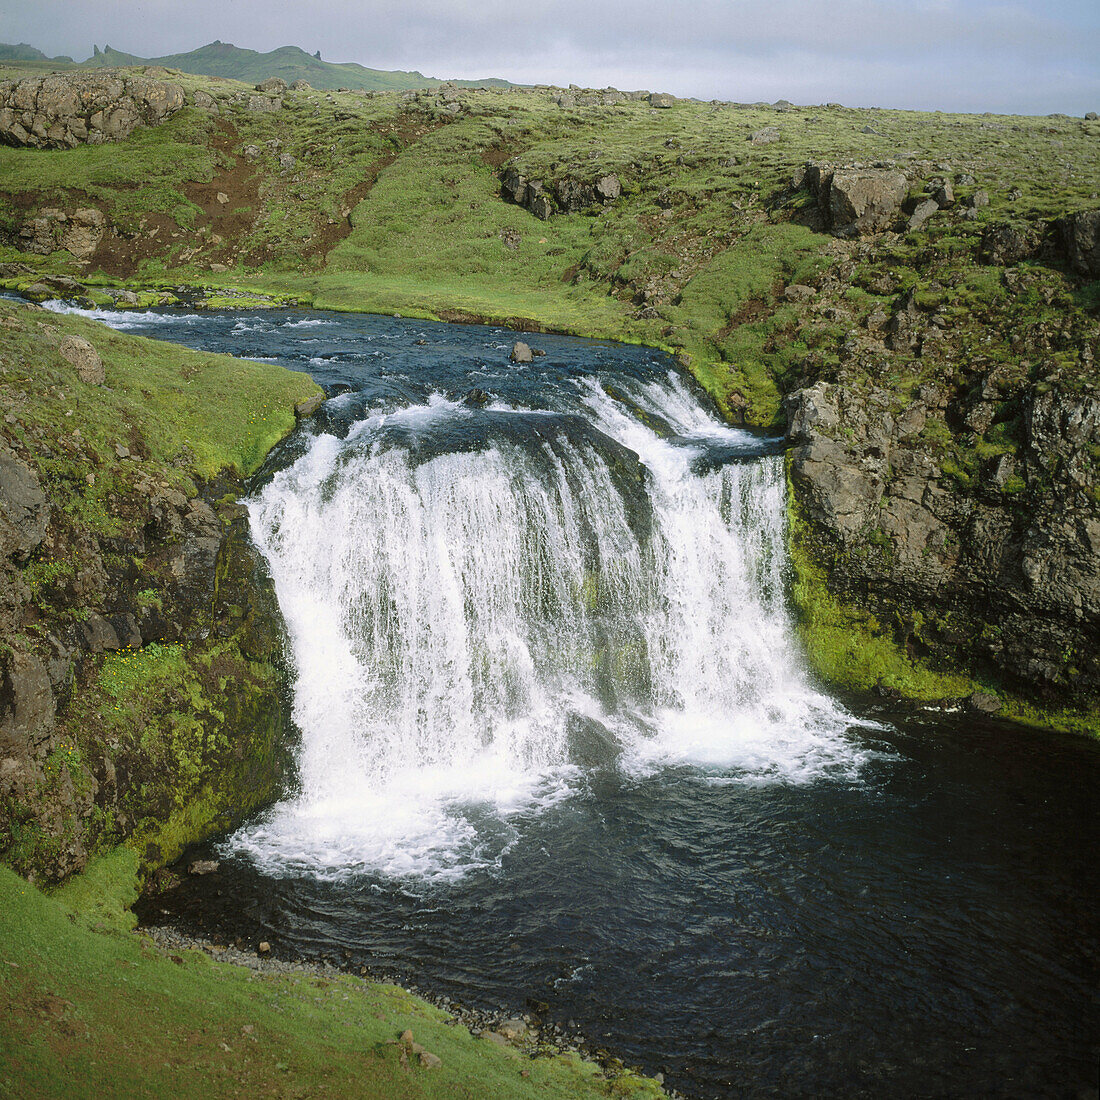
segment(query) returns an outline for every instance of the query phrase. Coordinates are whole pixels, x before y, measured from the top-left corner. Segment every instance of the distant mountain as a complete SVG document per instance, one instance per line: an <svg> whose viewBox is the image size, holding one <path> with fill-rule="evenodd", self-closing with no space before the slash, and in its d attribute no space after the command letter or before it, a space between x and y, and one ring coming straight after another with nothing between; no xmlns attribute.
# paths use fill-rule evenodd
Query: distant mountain
<svg viewBox="0 0 1100 1100"><path fill-rule="evenodd" d="M329 63L295 46L285 46L265 54L216 41L190 52L151 58L144 58L112 49L109 45L100 50L97 45L93 57L82 63L81 67L118 67L152 64L200 75L217 76L255 83L271 77L280 77L289 83L302 78L318 89L346 88L376 91L411 90L433 87L443 83L443 79L428 77L419 72L373 70L354 63ZM460 86L508 87L510 82L497 78L489 78L482 80L452 82ZM0 46L0 51L33 48ZM17 59L0 52L0 58ZM45 56L34 49L37 60Z"/></svg>
<svg viewBox="0 0 1100 1100"><path fill-rule="evenodd" d="M25 43L13 44L0 43L0 61L54 61L71 64L73 59L66 56L50 58L40 50Z"/></svg>

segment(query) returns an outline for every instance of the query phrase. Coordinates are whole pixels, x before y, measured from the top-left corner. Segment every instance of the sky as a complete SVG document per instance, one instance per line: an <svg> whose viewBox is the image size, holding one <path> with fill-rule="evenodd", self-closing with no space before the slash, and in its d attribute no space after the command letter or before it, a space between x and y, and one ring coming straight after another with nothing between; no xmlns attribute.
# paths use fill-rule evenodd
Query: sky
<svg viewBox="0 0 1100 1100"><path fill-rule="evenodd" d="M32 44L52 56L64 54L83 61L98 44L146 57L187 51L217 39L260 52L295 44L330 61L353 61L377 69L414 69L437 78L503 77L516 82L667 91L679 96L749 102L786 99L799 104L826 103L952 111L1079 115L1100 108L1100 3L1095 0L683 0L544 0L527 4L507 0L155 0L0 0L0 41Z"/></svg>

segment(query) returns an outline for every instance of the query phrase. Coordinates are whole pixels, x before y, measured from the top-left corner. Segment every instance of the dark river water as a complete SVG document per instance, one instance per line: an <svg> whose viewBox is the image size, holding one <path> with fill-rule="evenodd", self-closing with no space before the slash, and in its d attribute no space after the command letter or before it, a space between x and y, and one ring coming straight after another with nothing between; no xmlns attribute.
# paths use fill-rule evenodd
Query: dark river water
<svg viewBox="0 0 1100 1100"><path fill-rule="evenodd" d="M532 1007L691 1096L1095 1096L1099 1042L1097 806L1100 742L1033 732L966 715L894 713L867 701L830 698L802 667L784 595L782 468L775 441L727 428L660 353L554 336L525 337L547 354L525 367L507 363L514 334L495 328L283 311L269 314L98 314L110 323L149 335L310 371L331 395L321 419L289 440L257 481L250 505L254 537L271 565L294 654L301 774L286 799L232 835L188 854L220 859L220 869L146 902L140 917L231 941L269 941L276 956L319 958L389 976L475 1007L522 1013Z"/></svg>

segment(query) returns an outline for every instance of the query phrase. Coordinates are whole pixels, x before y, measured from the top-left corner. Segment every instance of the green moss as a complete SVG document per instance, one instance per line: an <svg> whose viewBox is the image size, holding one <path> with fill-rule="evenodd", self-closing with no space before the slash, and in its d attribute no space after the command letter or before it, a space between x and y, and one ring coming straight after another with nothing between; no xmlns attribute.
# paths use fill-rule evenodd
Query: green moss
<svg viewBox="0 0 1100 1100"><path fill-rule="evenodd" d="M321 978L311 973L268 974L216 963L194 950L167 958L141 937L123 933L133 922L125 907L137 896L133 853L114 852L49 897L3 867L0 874L0 1091L32 1100L60 1097L213 1098L240 1096L322 1096L388 1100L480 1100L485 1097L579 1100L624 1096L657 1098L665 1095L655 1082L627 1073L606 1076L597 1066L574 1055L530 1056L473 1036L438 1010L399 988L345 976ZM431 1069L403 1057L398 1038L406 1029L442 1062Z"/></svg>

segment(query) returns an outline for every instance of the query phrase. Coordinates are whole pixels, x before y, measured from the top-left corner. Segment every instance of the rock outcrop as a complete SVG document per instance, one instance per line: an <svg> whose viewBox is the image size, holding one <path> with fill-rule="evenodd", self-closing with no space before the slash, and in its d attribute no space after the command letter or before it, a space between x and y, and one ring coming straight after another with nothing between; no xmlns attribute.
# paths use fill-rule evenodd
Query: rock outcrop
<svg viewBox="0 0 1100 1100"><path fill-rule="evenodd" d="M107 229L107 220L102 212L94 208L80 208L69 214L60 209L52 207L42 207L27 219L19 229L18 244L22 251L39 255L48 255L57 250L66 250L79 260L89 260L95 253Z"/></svg>
<svg viewBox="0 0 1100 1100"><path fill-rule="evenodd" d="M507 201L524 207L541 220L545 220L557 213L584 213L608 204L621 196L623 188L619 177L613 174L604 174L592 179L581 179L571 176L565 176L549 184L529 179L514 166L506 169L502 176L501 196Z"/></svg>
<svg viewBox="0 0 1100 1100"><path fill-rule="evenodd" d="M834 168L818 165L810 165L802 181L814 194L826 228L838 236L850 237L889 229L896 220L908 193L909 183L905 173L897 170L870 168Z"/></svg>
<svg viewBox="0 0 1100 1100"><path fill-rule="evenodd" d="M901 405L885 390L821 383L791 394L787 403L791 480L814 558L825 567L833 596L871 612L907 653L945 669L968 670L1020 694L1052 704L1079 704L1100 695L1100 509L1096 457L1100 443L1100 398L1035 387L1024 397L1018 441L981 460L978 478L961 485L959 474L931 443L945 434L945 418L959 413L934 384L922 385L909 405ZM995 412L996 380L984 384L991 400L979 399L964 413L975 436L988 429Z"/></svg>
<svg viewBox="0 0 1100 1100"><path fill-rule="evenodd" d="M108 356L107 371L91 339L62 331L36 310L4 311L4 362L34 375L35 398L24 397L6 378L0 434L0 858L25 875L56 880L80 869L93 851L123 842L136 844L151 868L177 856L182 845L228 827L277 793L290 763L279 613L261 560L248 538L247 517L234 498L243 486L231 477L204 484L188 447L159 460L115 392L98 388L117 366ZM36 347L32 370L27 348Z"/></svg>
<svg viewBox="0 0 1100 1100"><path fill-rule="evenodd" d="M164 120L184 106L185 96L179 85L146 77L119 74L110 70L97 70L93 72L57 74L44 77L0 82L0 141L9 145L39 148L71 148L83 144L99 144L126 139L139 125L153 125Z"/></svg>

